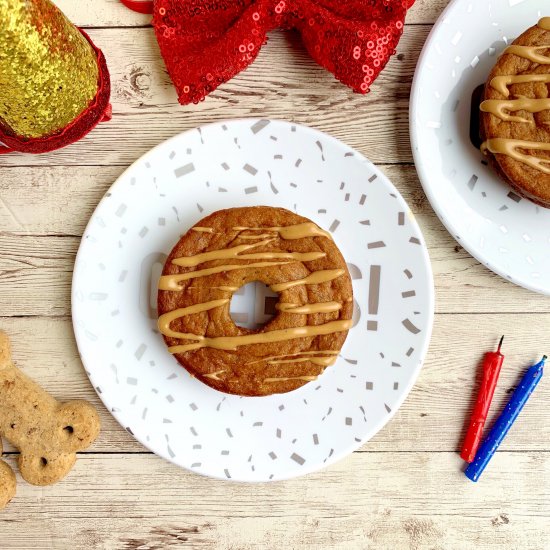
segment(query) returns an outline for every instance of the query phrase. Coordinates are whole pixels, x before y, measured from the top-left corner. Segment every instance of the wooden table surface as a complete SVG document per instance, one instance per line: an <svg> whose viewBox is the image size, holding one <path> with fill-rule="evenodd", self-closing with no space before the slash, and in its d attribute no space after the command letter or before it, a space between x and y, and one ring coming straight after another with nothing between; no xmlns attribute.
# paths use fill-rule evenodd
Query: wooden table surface
<svg viewBox="0 0 550 550"><path fill-rule="evenodd" d="M550 549L550 424L545 406L550 402L550 381L544 379L478 485L465 479L459 450L481 356L505 333L506 362L495 398L495 409L503 406L522 369L550 347L550 299L513 285L484 268L452 239L435 215L422 190L412 160L408 129L408 99L415 65L425 39L448 0L418 0L408 16L404 34L396 54L366 96L355 95L310 59L295 34L274 31L254 64L197 106L180 106L166 72L147 16L132 13L115 0L56 0L73 22L86 28L107 59L112 79L113 120L100 126L79 143L53 153L36 156L16 154L0 155L0 327L11 335L16 363L59 399L86 398L100 410L103 428L97 443L80 457L70 476L53 487L32 487L18 477L18 495L0 516L0 548L123 549L156 549L174 547L236 549L472 549L489 548ZM305 478L271 484L246 485L212 480L181 470L147 451L120 427L98 400L79 359L70 322L70 284L75 255L83 229L100 198L123 170L151 147L180 132L212 121L249 116L289 119L328 132L365 154L387 174L409 203L426 237L435 278L436 294L435 325L429 353L417 383L395 418L361 449L335 465ZM15 467L16 451L9 447L7 461Z"/></svg>

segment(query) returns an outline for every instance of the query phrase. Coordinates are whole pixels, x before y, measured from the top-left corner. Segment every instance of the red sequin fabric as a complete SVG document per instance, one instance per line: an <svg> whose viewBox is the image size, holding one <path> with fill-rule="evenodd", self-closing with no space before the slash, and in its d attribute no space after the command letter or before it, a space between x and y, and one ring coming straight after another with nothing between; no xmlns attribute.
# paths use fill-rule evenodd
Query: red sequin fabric
<svg viewBox="0 0 550 550"><path fill-rule="evenodd" d="M252 63L267 40L267 32L277 28L297 28L309 53L316 62L334 74L336 78L359 93L366 93L395 50L403 30L405 14L415 0L166 0L155 0L153 24L168 71L177 89L180 103L196 103Z"/></svg>

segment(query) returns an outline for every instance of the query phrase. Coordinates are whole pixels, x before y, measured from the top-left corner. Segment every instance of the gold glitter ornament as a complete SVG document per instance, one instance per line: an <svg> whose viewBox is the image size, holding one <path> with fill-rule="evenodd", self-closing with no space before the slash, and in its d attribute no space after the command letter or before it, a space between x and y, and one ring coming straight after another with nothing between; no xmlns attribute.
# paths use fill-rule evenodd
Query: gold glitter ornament
<svg viewBox="0 0 550 550"><path fill-rule="evenodd" d="M60 131L72 122L90 106L97 94L99 76L98 55L90 43L78 28L74 26L50 0L0 0L0 130L6 135L12 135L24 139L43 138Z"/></svg>

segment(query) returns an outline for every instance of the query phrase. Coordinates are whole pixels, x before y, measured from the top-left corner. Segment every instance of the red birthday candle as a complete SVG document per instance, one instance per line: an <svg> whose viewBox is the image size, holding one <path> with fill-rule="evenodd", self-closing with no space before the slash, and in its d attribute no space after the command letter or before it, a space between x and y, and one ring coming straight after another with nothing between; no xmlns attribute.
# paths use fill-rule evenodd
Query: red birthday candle
<svg viewBox="0 0 550 550"><path fill-rule="evenodd" d="M493 396L504 358L500 351L504 336L501 337L497 351L486 353L483 362L483 375L477 399L472 415L467 433L462 448L461 456L466 462L470 463L474 460L482 435L488 412Z"/></svg>

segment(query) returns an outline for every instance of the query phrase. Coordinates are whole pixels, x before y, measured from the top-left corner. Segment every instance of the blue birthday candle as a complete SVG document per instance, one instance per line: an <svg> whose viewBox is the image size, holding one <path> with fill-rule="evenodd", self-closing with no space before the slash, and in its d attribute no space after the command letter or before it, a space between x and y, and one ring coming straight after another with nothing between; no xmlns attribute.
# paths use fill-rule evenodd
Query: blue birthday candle
<svg viewBox="0 0 550 550"><path fill-rule="evenodd" d="M472 481L477 482L477 481L508 432L514 422L523 408L529 397L542 377L544 364L547 357L545 355L540 362L528 369L514 393L478 451L473 462L467 468L464 473Z"/></svg>

